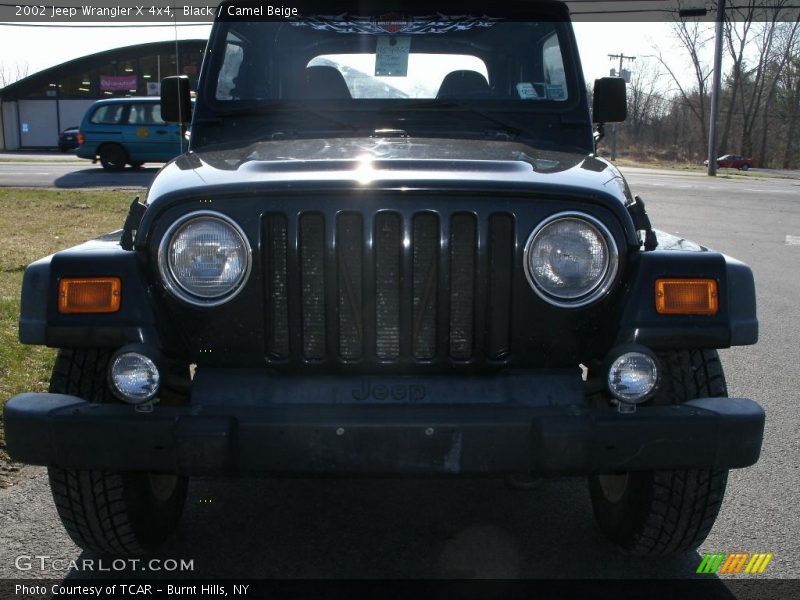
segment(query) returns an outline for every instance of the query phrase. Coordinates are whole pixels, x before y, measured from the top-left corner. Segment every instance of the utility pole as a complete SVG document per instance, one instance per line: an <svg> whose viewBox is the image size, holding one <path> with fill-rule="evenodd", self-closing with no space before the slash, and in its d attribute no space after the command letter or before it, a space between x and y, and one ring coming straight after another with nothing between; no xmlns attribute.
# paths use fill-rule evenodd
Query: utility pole
<svg viewBox="0 0 800 600"><path fill-rule="evenodd" d="M707 174L715 177L717 169L716 159L717 155L717 128L720 98L721 76L721 63L723 39L723 27L725 11L725 0L718 0L716 23L716 31L714 63L710 117L710 121L708 145L708 163Z"/></svg>
<svg viewBox="0 0 800 600"><path fill-rule="evenodd" d="M623 60L633 61L638 57L632 56L627 56L622 53L617 54L608 54L609 59L614 60L619 59L619 69L616 76L623 77ZM616 160L617 132L617 125L615 122L612 126L611 161Z"/></svg>

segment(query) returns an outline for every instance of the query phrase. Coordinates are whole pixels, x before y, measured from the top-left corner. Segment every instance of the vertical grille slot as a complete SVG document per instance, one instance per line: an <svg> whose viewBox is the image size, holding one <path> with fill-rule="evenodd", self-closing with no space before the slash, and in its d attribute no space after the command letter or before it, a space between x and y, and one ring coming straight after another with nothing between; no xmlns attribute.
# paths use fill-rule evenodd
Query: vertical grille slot
<svg viewBox="0 0 800 600"><path fill-rule="evenodd" d="M514 235L514 224L512 216L508 214L493 214L489 222L489 280L488 291L489 295L488 314L488 354L491 359L500 360L508 356L510 352L511 294L513 263Z"/></svg>
<svg viewBox="0 0 800 600"><path fill-rule="evenodd" d="M267 341L267 351L270 357L280 359L288 358L290 349L289 341L288 291L287 276L287 221L284 215L275 214L267 216L265 226L266 242L265 247L267 252L266 261L268 270L267 283L268 328Z"/></svg>
<svg viewBox="0 0 800 600"><path fill-rule="evenodd" d="M436 318L437 296L439 237L439 228L437 215L430 213L423 213L415 216L413 222L413 239L412 243L413 257L413 289L412 346L413 356L418 359L432 359L436 352Z"/></svg>
<svg viewBox="0 0 800 600"><path fill-rule="evenodd" d="M301 299L302 319L303 354L308 359L321 359L325 357L326 343L325 322L324 275L324 220L321 214L305 214L300 217L299 233L300 237Z"/></svg>
<svg viewBox="0 0 800 600"><path fill-rule="evenodd" d="M379 359L386 360L396 359L400 352L400 305L402 224L400 214L389 212L381 212L376 215L374 236L376 297L376 353Z"/></svg>
<svg viewBox="0 0 800 600"><path fill-rule="evenodd" d="M339 352L342 357L349 360L361 358L363 350L363 283L362 279L363 265L362 249L363 245L363 227L361 215L356 213L345 213L339 215L337 220L336 241L338 292L339 336Z"/></svg>
<svg viewBox="0 0 800 600"><path fill-rule="evenodd" d="M476 237L476 221L473 214L457 214L452 217L450 244L451 281L450 290L450 356L458 360L466 360L472 356L474 332L475 259Z"/></svg>

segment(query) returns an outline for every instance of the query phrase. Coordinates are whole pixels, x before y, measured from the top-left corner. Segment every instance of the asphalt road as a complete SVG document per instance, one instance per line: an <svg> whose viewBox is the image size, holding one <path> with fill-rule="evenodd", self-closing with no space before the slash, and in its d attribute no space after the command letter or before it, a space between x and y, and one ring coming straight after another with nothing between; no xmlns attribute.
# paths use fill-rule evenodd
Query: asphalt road
<svg viewBox="0 0 800 600"><path fill-rule="evenodd" d="M147 187L161 165L156 163L148 163L140 169L127 168L120 172L110 172L103 169L99 163L95 164L88 160L82 160L67 156L63 158L55 157L38 157L25 161L18 159L6 162L0 156L0 186L9 187L52 187L65 189L78 188L136 188Z"/></svg>
<svg viewBox="0 0 800 600"><path fill-rule="evenodd" d="M766 575L796 579L800 562L800 423L796 380L800 322L800 181L730 177L713 180L700 176L630 169L625 172L635 193L643 195L655 227L700 242L751 264L757 282L761 338L758 345L722 351L730 395L751 397L764 405L768 416L762 459L756 466L731 473L722 512L708 540L698 551L667 560L638 560L619 555L595 529L584 479L564 478L547 481L534 491L511 490L497 480L470 480L196 480L191 483L187 507L179 531L159 556L194 559L195 577L503 577L692 577L703 552L754 551L775 553ZM44 555L60 558L87 558L65 536L56 518L43 469L25 467L18 485L0 491L0 577L61 577L67 574L47 569L16 570L15 556Z"/></svg>

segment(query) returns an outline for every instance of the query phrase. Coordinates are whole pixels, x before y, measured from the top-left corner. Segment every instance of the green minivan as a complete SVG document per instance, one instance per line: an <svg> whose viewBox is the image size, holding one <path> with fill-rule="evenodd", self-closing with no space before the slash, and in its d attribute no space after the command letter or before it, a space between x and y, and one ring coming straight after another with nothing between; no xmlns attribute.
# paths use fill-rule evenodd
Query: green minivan
<svg viewBox="0 0 800 600"><path fill-rule="evenodd" d="M127 97L99 100L88 109L83 118L78 136L79 146L76 152L77 156L95 161L99 159L103 167L108 170L117 171L124 169L127 163L136 169L146 162L166 162L181 153L181 130L178 125L166 123L161 117L160 97Z"/></svg>

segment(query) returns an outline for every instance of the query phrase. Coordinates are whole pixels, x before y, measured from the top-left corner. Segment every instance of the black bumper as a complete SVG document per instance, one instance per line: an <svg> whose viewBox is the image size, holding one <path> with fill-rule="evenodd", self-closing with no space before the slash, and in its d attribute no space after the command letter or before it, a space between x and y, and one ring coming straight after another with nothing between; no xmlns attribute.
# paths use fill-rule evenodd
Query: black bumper
<svg viewBox="0 0 800 600"><path fill-rule="evenodd" d="M765 417L760 405L748 399L726 398L697 399L680 406L642 407L633 414L619 414L613 409L597 409L574 406L526 407L491 405L318 405L158 407L150 414L137 413L131 406L90 404L74 396L51 394L21 394L7 402L4 416L7 447L13 459L26 463L109 470L141 470L198 474L249 471L292 474L443 474L558 473L569 474L691 467L737 468L752 465L759 458Z"/></svg>

